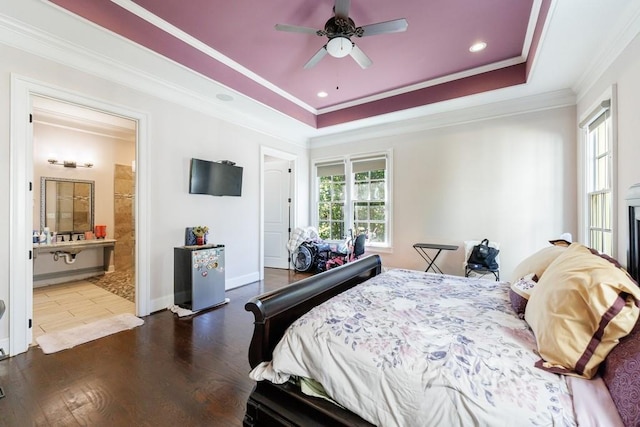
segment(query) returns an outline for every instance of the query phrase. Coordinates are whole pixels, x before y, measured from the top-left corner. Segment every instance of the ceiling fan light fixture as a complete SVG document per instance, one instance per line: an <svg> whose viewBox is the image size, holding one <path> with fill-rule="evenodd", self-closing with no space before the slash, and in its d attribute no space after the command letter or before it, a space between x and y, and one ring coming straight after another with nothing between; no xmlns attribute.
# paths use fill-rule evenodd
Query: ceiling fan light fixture
<svg viewBox="0 0 640 427"><path fill-rule="evenodd" d="M326 50L332 57L339 58L345 57L351 53L353 46L353 44L349 38L340 36L330 39L326 46Z"/></svg>

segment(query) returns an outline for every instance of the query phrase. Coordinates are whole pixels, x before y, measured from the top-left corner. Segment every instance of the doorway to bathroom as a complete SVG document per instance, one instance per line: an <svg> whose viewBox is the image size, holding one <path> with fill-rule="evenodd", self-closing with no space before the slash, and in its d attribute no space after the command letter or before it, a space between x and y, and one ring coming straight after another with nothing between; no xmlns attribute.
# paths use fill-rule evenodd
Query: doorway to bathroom
<svg viewBox="0 0 640 427"><path fill-rule="evenodd" d="M39 247L34 251L33 274L33 343L43 334L55 332L121 313L135 314L135 176L137 121L52 98L34 95L32 99L34 210L34 239L46 229L53 235L53 242L35 243ZM65 245L74 244L82 239L78 248L89 248L65 257L46 249L51 244L67 250Z"/></svg>
<svg viewBox="0 0 640 427"><path fill-rule="evenodd" d="M133 199L135 224L134 231L135 263L133 271L135 278L135 315L144 317L150 313L149 214L150 210L149 189L149 156L148 113L108 101L87 96L16 74L11 74L11 131L10 154L11 158L10 191L9 244L12 249L9 253L9 287L10 303L7 310L9 321L8 349L11 356L26 352L33 341L33 305L34 249L33 242L35 195L40 184L34 182L33 124L33 97L38 96L84 107L89 110L104 112L116 117L127 118L136 122L135 181L135 195ZM64 161L61 153L59 160Z"/></svg>

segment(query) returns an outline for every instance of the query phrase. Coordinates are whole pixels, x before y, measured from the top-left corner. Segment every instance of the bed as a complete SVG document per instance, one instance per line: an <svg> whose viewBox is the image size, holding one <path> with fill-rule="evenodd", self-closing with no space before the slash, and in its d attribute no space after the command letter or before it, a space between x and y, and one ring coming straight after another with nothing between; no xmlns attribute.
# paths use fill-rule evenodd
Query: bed
<svg viewBox="0 0 640 427"><path fill-rule="evenodd" d="M380 258L373 255L249 300L245 307L255 315L255 327L249 351L249 360L256 385L247 402L244 426L277 425L382 426L421 425L632 425L640 424L638 359L640 332L637 327L639 290L633 281L622 281L623 270L580 246L560 247L555 245L531 256L516 268L517 280L498 282L398 269L382 272ZM588 259L588 278L603 273L616 279L599 303L587 302L592 306L605 306L603 313L584 322L600 330L595 347L587 335L590 358L575 353L574 345L561 336L563 355L554 354L558 342L542 332L563 329L553 321L566 321L566 312L554 317L547 312L542 295L577 313L585 309L573 306L555 292L561 287L547 285L562 280L584 286L584 279L574 266ZM607 310L608 297L618 301L616 315ZM572 340L579 341L581 333L575 331ZM568 363L563 357L578 359Z"/></svg>

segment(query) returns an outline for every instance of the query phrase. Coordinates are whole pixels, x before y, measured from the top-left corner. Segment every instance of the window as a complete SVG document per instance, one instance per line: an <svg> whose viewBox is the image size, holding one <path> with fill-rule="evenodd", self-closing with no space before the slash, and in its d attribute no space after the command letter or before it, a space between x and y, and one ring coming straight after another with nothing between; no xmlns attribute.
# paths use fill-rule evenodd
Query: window
<svg viewBox="0 0 640 427"><path fill-rule="evenodd" d="M322 239L331 240L342 240L345 235L345 211L346 185L345 166L343 162L338 164L317 165L318 193L317 214L318 218L318 222L317 226L319 235Z"/></svg>
<svg viewBox="0 0 640 427"><path fill-rule="evenodd" d="M353 157L331 162L316 163L316 191L317 207L316 212L317 226L320 238L327 240L343 240L352 229L354 236L365 232L368 236L367 245L372 246L390 246L391 239L390 232L389 161L390 153Z"/></svg>
<svg viewBox="0 0 640 427"><path fill-rule="evenodd" d="M613 134L610 107L610 101L605 101L583 126L585 134L585 186L586 194L585 209L586 239L588 245L602 253L613 256L614 214L613 189Z"/></svg>

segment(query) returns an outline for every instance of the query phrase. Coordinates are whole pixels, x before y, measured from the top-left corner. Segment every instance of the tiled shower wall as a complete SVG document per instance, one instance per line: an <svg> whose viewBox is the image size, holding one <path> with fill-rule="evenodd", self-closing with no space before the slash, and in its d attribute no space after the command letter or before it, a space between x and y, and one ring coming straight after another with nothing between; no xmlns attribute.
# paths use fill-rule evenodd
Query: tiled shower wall
<svg viewBox="0 0 640 427"><path fill-rule="evenodd" d="M114 262L116 271L126 269L130 269L134 267L135 255L135 223L134 206L135 184L135 174L131 166L116 164L114 176L114 237L117 241L116 245Z"/></svg>

